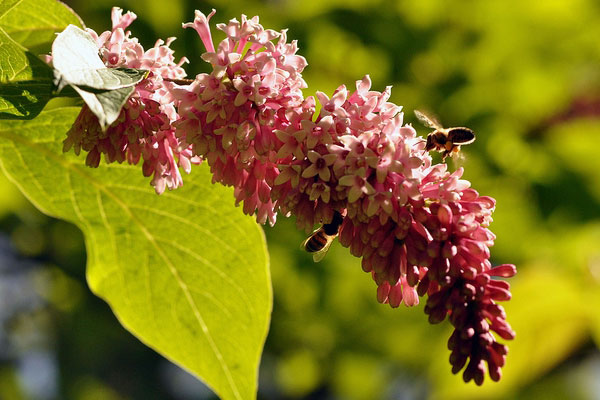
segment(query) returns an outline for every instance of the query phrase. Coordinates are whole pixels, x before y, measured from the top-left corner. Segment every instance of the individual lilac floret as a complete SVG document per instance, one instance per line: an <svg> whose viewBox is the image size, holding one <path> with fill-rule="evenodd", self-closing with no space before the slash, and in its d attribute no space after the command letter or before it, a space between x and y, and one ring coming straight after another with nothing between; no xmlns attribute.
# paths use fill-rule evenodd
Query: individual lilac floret
<svg viewBox="0 0 600 400"><path fill-rule="evenodd" d="M103 154L107 163L126 161L134 165L143 160L143 176L152 176L151 184L160 195L166 188L175 189L183 184L179 166L189 173L192 163L199 163L200 159L192 156L191 149L182 146L171 124L177 117L174 99L171 94L174 84L163 79L182 79L186 73L181 67L186 58L175 64L172 50L168 47L175 38L170 38L165 42L158 40L153 48L145 51L136 38L130 37L130 32L125 30L137 17L130 11L123 15L121 9L115 7L112 11L112 29L99 35L91 29L87 30L97 42L100 56L107 67L112 68L123 67L149 70L149 76L137 85L133 94L126 102L117 120L103 132L96 117L87 106L83 107L74 124L67 134L63 149L66 153L72 148L77 155L82 150L87 151L86 164L92 167L98 167Z"/></svg>

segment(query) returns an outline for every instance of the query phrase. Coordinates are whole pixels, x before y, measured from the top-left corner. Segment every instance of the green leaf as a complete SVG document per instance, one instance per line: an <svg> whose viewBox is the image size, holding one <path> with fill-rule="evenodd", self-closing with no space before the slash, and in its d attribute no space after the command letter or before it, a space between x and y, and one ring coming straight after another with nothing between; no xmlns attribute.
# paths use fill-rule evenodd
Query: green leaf
<svg viewBox="0 0 600 400"><path fill-rule="evenodd" d="M37 58L36 54L48 51L57 31L61 30L69 24L81 24L79 18L67 7L63 4L54 0L0 0L0 119L31 119L37 115L52 96L53 85L51 68Z"/></svg>
<svg viewBox="0 0 600 400"><path fill-rule="evenodd" d="M52 71L49 67L14 41L0 28L0 119L14 118L21 119L31 119L39 113L50 98L53 90Z"/></svg>
<svg viewBox="0 0 600 400"><path fill-rule="evenodd" d="M0 0L0 21L3 17L7 13L21 2L21 0Z"/></svg>
<svg viewBox="0 0 600 400"><path fill-rule="evenodd" d="M73 74L73 78L70 83L87 89L110 90L114 90L124 88L133 87L148 76L148 70L125 68L102 68L91 71L87 70L71 71Z"/></svg>
<svg viewBox="0 0 600 400"><path fill-rule="evenodd" d="M79 93L90 109L98 118L100 126L104 130L118 118L120 111L127 99L133 92L135 85L148 75L145 70L106 68L98 54L98 46L90 34L73 25L69 25L65 30L58 35L52 46L54 73L59 91L66 85L70 85Z"/></svg>
<svg viewBox="0 0 600 400"><path fill-rule="evenodd" d="M127 87L115 90L95 92L86 91L74 85L72 86L85 102L93 113L97 116L100 127L104 130L113 122L117 119L124 104L134 91L134 87Z"/></svg>
<svg viewBox="0 0 600 400"><path fill-rule="evenodd" d="M272 298L265 241L261 229L238 208L233 207L233 194L230 188L210 184L210 174L206 166L198 166L185 179L184 187L157 197L138 166L113 164L94 169L85 167L82 158L61 152L61 141L79 111L74 108L59 108L44 112L32 121L0 121L0 165L13 183L44 213L75 223L84 232L88 254L87 277L91 290L107 301L122 324L143 342L202 379L223 399L250 399L256 396L257 374L260 356L268 328Z"/></svg>
<svg viewBox="0 0 600 400"><path fill-rule="evenodd" d="M73 25L69 25L66 29L57 36L52 46L53 65L57 76L63 84L68 84L103 90L113 90L133 86L146 77L147 72L143 70L120 68L106 68L98 53L98 46L90 34Z"/></svg>
<svg viewBox="0 0 600 400"><path fill-rule="evenodd" d="M56 37L55 33L61 31L70 24L83 26L83 22L71 9L59 1L53 0L0 0L0 25L14 40L30 50L35 55L49 53L51 44Z"/></svg>
<svg viewBox="0 0 600 400"><path fill-rule="evenodd" d="M98 53L98 46L90 34L73 25L69 25L66 29L59 34L52 45L52 62L57 76L66 84L89 87L93 89L110 90L133 86L146 77L147 71L128 68L106 68Z"/></svg>

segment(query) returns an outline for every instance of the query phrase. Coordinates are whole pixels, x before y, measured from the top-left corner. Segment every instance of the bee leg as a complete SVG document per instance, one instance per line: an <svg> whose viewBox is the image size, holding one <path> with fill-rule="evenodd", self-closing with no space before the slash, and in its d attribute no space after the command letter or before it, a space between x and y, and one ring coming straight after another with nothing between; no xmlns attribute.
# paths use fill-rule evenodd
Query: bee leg
<svg viewBox="0 0 600 400"><path fill-rule="evenodd" d="M451 150L447 150L447 149L442 152L442 162L445 162L445 160L451 152Z"/></svg>

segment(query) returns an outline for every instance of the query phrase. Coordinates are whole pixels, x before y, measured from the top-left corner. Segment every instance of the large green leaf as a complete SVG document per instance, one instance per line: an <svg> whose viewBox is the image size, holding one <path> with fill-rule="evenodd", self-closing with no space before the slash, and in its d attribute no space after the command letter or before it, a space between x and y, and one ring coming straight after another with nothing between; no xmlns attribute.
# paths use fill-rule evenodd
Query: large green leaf
<svg viewBox="0 0 600 400"><path fill-rule="evenodd" d="M84 231L88 255L87 276L91 290L107 301L122 324L145 343L176 363L197 375L225 399L247 399L255 397L259 359L269 324L272 298L265 243L261 229L238 208L233 207L232 190L211 183L207 167L199 166L185 180L184 188L157 196L138 167L115 164L94 169L85 167L83 158L61 153L61 140L77 114L77 108L62 108L44 112L31 121L0 121L0 164L8 176L38 208L49 215L73 222Z"/></svg>
<svg viewBox="0 0 600 400"><path fill-rule="evenodd" d="M70 9L60 2L53 0L0 0L0 119L31 119L39 113L50 98L53 91L52 70L36 57L40 53L47 53L57 31L61 31L70 24L82 25L80 20Z"/></svg>
<svg viewBox="0 0 600 400"><path fill-rule="evenodd" d="M39 113L51 97L53 87L52 70L40 60L25 50L22 46L15 42L0 28L0 119L10 118L31 119Z"/></svg>
<svg viewBox="0 0 600 400"><path fill-rule="evenodd" d="M54 0L0 0L0 26L16 41L31 51L36 55L48 53L56 33L61 31L70 24L83 26L82 22L73 11L61 2Z"/></svg>

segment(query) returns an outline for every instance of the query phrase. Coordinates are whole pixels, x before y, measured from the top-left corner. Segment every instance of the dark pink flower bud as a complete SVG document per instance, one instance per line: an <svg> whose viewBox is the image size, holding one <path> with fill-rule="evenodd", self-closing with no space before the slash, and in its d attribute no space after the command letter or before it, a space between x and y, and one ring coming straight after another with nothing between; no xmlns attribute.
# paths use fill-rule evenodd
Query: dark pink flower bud
<svg viewBox="0 0 600 400"><path fill-rule="evenodd" d="M402 303L403 298L403 294L402 287L400 283L398 283L390 287L391 288L388 296L388 300L391 307L396 308Z"/></svg>
<svg viewBox="0 0 600 400"><path fill-rule="evenodd" d="M514 276L516 273L516 267L512 264L502 264L504 265L497 266L487 271L488 274L492 276L504 277L506 278Z"/></svg>
<svg viewBox="0 0 600 400"><path fill-rule="evenodd" d="M387 301L390 291L391 287L389 283L388 282L384 282L378 287L377 292L377 298L378 302L383 303Z"/></svg>

